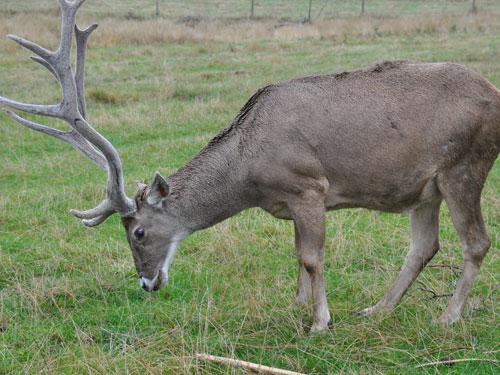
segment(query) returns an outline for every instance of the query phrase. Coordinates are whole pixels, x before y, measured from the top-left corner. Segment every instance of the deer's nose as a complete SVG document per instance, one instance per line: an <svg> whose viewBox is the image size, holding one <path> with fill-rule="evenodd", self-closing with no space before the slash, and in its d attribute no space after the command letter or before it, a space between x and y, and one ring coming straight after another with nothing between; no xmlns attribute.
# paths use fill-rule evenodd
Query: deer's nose
<svg viewBox="0 0 500 375"><path fill-rule="evenodd" d="M144 277L141 277L140 280L140 284L141 288L148 292L150 292L153 290L154 286L154 282Z"/></svg>

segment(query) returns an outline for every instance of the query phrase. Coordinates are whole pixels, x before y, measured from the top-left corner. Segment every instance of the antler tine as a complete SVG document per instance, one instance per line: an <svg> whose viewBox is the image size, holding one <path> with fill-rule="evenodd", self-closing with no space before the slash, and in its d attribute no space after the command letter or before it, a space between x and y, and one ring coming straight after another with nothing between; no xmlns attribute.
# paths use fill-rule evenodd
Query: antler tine
<svg viewBox="0 0 500 375"><path fill-rule="evenodd" d="M15 42L39 56L50 64L53 62L54 52L48 50L35 43L28 40L12 34L8 34L7 37Z"/></svg>
<svg viewBox="0 0 500 375"><path fill-rule="evenodd" d="M99 205L94 208L85 211L73 210L75 209L70 210L70 213L74 215L76 217L80 219L91 219L104 214L104 213L108 211L113 208L110 205L108 200L103 200Z"/></svg>
<svg viewBox="0 0 500 375"><path fill-rule="evenodd" d="M67 133L62 131L45 126L28 120L22 117L11 111L8 110L4 112L12 119L22 125L33 130L40 132L59 139L63 140Z"/></svg>
<svg viewBox="0 0 500 375"><path fill-rule="evenodd" d="M81 221L85 226L89 227L93 227L98 225L105 221L108 217L112 215L115 211L107 211L107 212L100 216L98 216L92 219L85 219Z"/></svg>
<svg viewBox="0 0 500 375"><path fill-rule="evenodd" d="M74 130L67 132L65 132L42 125L28 120L10 111L6 111L6 114L15 121L24 126L31 129L53 137L59 139L75 148L78 151L90 159L103 170L107 171L107 162L103 156L89 144L87 140Z"/></svg>
<svg viewBox="0 0 500 375"><path fill-rule="evenodd" d="M77 93L79 108L79 110L83 118L87 119L86 112L85 87L84 81L85 79L85 56L88 39L90 35L98 26L96 23L84 30L80 30L76 24L75 27L75 32L77 48L77 56L75 78Z"/></svg>
<svg viewBox="0 0 500 375"><path fill-rule="evenodd" d="M29 104L16 101L0 96L0 106L3 106L29 113L44 116L60 118L61 109L61 105L41 105Z"/></svg>
<svg viewBox="0 0 500 375"><path fill-rule="evenodd" d="M45 60L37 56L31 56L31 59L36 62L45 67L55 78L57 80L59 79L57 75L57 73L51 65Z"/></svg>
<svg viewBox="0 0 500 375"><path fill-rule="evenodd" d="M78 101L74 78L72 72L71 62L70 59L73 33L73 29L75 25L76 14L78 7L76 2L69 2L65 0L59 0L61 15L61 26L59 47L55 53L55 60L53 66L58 75L62 91L62 106L66 111L63 116L70 124L73 128L72 122L79 117L78 108Z"/></svg>
<svg viewBox="0 0 500 375"><path fill-rule="evenodd" d="M60 58L64 59L65 62L69 60L71 49L71 41L75 24L76 13L80 6L87 0L77 0L71 1L63 0L59 0L59 2L61 13L61 35L59 47L56 53Z"/></svg>
<svg viewBox="0 0 500 375"><path fill-rule="evenodd" d="M74 0L70 1L66 0L59 0L60 6L71 7L77 9L87 0Z"/></svg>

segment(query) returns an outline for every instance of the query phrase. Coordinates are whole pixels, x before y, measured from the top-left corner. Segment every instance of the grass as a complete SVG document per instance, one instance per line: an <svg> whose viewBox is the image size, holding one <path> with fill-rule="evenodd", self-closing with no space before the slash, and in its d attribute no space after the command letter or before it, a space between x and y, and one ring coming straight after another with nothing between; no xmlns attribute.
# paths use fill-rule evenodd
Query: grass
<svg viewBox="0 0 500 375"><path fill-rule="evenodd" d="M334 326L325 336L308 337L312 314L293 306L296 271L291 223L274 219L260 210L250 210L185 240L171 269L171 284L159 293L147 294L139 289L131 256L117 216L95 229L85 229L67 213L70 208L89 208L103 196L105 175L66 145L12 124L5 115L0 115L1 130L0 176L0 373L172 373L229 374L242 372L220 366L204 364L193 359L194 352L206 352L308 373L471 373L492 374L499 370L493 363L480 362L416 369L416 365L446 358L499 359L498 280L500 269L500 163L494 165L483 193L483 209L492 244L470 298L463 321L446 330L429 324L447 306L447 298L433 299L415 283L394 313L366 320L349 314L375 302L395 277L405 257L409 242L408 217L360 210L343 210L327 214L326 285ZM404 22L382 31L392 20L353 21L353 31L327 32L333 23L313 33L294 27L283 37L267 31L250 37L239 31L229 39L223 27L245 27L246 23L207 23L203 38L145 38L141 42L108 28L121 22L105 19L88 54L88 102L91 121L118 148L124 163L129 195L135 190L135 180L149 180L155 170L169 175L188 160L221 128L227 125L254 90L266 84L295 77L359 68L380 60L405 58L424 61L453 61L475 68L500 88L500 24L493 14L452 18L431 28L407 27ZM2 42L0 46L0 94L22 100L48 103L57 100L57 86L44 71L27 59L27 54ZM445 206L441 218L441 250L418 280L437 293L451 293L459 275L450 266L461 266L461 249ZM57 36L56 18L49 14L20 25L0 22L1 33L29 31L53 46ZM137 29L144 28L145 21L127 21ZM256 30L270 21L251 23ZM429 25L420 17L414 24Z"/></svg>

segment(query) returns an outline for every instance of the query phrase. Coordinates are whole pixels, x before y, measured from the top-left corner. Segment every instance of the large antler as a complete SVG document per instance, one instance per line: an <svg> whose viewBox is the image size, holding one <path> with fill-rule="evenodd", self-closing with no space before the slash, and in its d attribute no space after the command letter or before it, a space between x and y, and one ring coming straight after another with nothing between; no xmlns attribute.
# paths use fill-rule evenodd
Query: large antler
<svg viewBox="0 0 500 375"><path fill-rule="evenodd" d="M136 209L134 201L127 197L124 191L124 184L121 160L116 150L110 142L93 128L87 121L85 100L84 77L85 52L89 36L98 25L93 25L85 30L80 30L76 25L76 12L86 0L59 0L61 12L61 37L59 46L56 51L50 51L32 42L13 35L8 35L8 37L37 55L31 58L48 69L60 84L62 91L62 102L56 105L39 105L22 103L0 96L0 106L33 114L63 119L71 126L72 131L64 132L31 121L23 118L11 111L5 111L11 118L26 127L59 139L69 144L94 162L108 174L107 191L107 198L96 207L86 211L70 211L87 226L94 226L100 224L116 211L123 216L131 215ZM74 76L71 64L71 45L74 29L77 46L76 70Z"/></svg>

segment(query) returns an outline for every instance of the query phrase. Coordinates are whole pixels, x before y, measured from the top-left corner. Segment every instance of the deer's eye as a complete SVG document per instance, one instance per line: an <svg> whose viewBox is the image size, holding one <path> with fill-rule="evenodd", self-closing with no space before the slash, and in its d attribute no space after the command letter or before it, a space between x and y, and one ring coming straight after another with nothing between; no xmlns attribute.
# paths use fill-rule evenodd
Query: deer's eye
<svg viewBox="0 0 500 375"><path fill-rule="evenodd" d="M134 235L136 238L136 239L140 240L144 237L145 233L144 229L140 227L138 228L134 231Z"/></svg>

